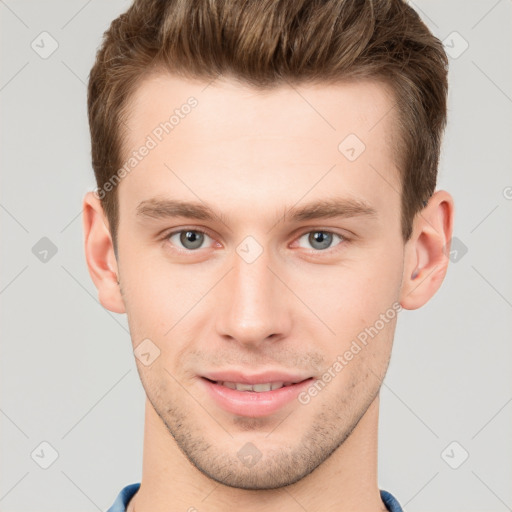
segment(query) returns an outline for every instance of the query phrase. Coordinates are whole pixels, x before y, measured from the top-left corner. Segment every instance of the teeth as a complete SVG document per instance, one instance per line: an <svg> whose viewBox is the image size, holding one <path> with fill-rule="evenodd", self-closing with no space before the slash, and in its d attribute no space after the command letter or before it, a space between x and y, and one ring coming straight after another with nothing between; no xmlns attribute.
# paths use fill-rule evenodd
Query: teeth
<svg viewBox="0 0 512 512"><path fill-rule="evenodd" d="M240 384L236 383L235 386L237 391L253 391L253 386L248 384Z"/></svg>
<svg viewBox="0 0 512 512"><path fill-rule="evenodd" d="M223 382L218 382L216 383L222 385L231 389L235 389L239 391L265 392L277 389L287 385L291 385L293 383L274 382L270 383L266 383L256 384L252 385L243 383Z"/></svg>
<svg viewBox="0 0 512 512"><path fill-rule="evenodd" d="M272 388L272 383L264 383L260 384L256 384L252 386L254 392L261 392L270 391Z"/></svg>

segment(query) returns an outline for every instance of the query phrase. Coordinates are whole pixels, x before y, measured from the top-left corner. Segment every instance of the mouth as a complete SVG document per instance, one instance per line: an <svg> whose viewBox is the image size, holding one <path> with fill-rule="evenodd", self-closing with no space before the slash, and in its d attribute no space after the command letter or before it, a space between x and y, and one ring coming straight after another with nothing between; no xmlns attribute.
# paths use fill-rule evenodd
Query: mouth
<svg viewBox="0 0 512 512"><path fill-rule="evenodd" d="M272 391L286 387L292 386L299 383L304 381L288 382L272 382L252 384L235 382L223 381L215 381L210 379L204 378L208 381L218 385L226 387L230 389L239 391L244 392L253 392L260 393L265 392Z"/></svg>
<svg viewBox="0 0 512 512"><path fill-rule="evenodd" d="M199 379L214 403L226 412L239 416L254 417L270 416L286 406L295 403L297 407L301 405L297 399L300 392L307 388L314 381L314 377L303 378L299 377L284 381L270 379L266 381L264 376L252 379L258 382L251 382L250 377L230 380L216 379L204 376Z"/></svg>

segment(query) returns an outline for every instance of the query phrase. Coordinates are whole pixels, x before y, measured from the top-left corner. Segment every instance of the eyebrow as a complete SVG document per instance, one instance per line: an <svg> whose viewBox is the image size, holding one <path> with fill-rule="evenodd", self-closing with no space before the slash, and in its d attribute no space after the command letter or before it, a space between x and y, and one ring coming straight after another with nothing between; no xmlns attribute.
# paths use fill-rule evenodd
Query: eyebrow
<svg viewBox="0 0 512 512"><path fill-rule="evenodd" d="M357 199L347 198L328 198L306 204L300 207L293 206L285 210L284 218L291 222L297 222L324 218L365 216L376 217L378 212L365 202ZM181 217L206 221L220 220L224 225L227 219L224 214L201 202L192 202L173 199L153 198L140 202L136 209L136 215L141 218L166 219Z"/></svg>

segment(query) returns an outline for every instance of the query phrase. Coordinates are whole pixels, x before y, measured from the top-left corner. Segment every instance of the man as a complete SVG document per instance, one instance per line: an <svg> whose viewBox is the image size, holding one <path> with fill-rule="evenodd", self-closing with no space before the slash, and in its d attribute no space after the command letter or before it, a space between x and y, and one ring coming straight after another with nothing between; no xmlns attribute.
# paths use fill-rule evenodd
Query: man
<svg viewBox="0 0 512 512"><path fill-rule="evenodd" d="M453 199L447 192L435 189L441 137L446 121L447 63L443 48L408 5L400 0L258 1L187 2L138 0L109 27L91 73L88 100L93 162L98 188L83 199L86 262L104 308L127 315L138 372L147 395L142 482L126 486L109 512L211 511L401 511L398 500L377 485L378 394L389 364L397 316L402 309L419 309L437 292L445 276L453 222Z"/></svg>

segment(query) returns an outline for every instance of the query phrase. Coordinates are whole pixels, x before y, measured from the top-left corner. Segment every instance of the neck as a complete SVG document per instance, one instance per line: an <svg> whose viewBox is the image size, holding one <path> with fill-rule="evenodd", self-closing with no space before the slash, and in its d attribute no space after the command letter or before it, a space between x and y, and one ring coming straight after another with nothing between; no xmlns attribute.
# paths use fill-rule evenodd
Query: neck
<svg viewBox="0 0 512 512"><path fill-rule="evenodd" d="M245 512L268 511L291 512L303 510L329 512L381 512L387 510L381 499L377 481L377 439L379 395L375 399L348 438L334 453L311 473L294 484L272 490L248 490L229 487L212 480L199 471L183 454L147 399L146 410L143 458L143 473L140 489L130 502L126 512L166 512L175 510L220 512L241 509Z"/></svg>

